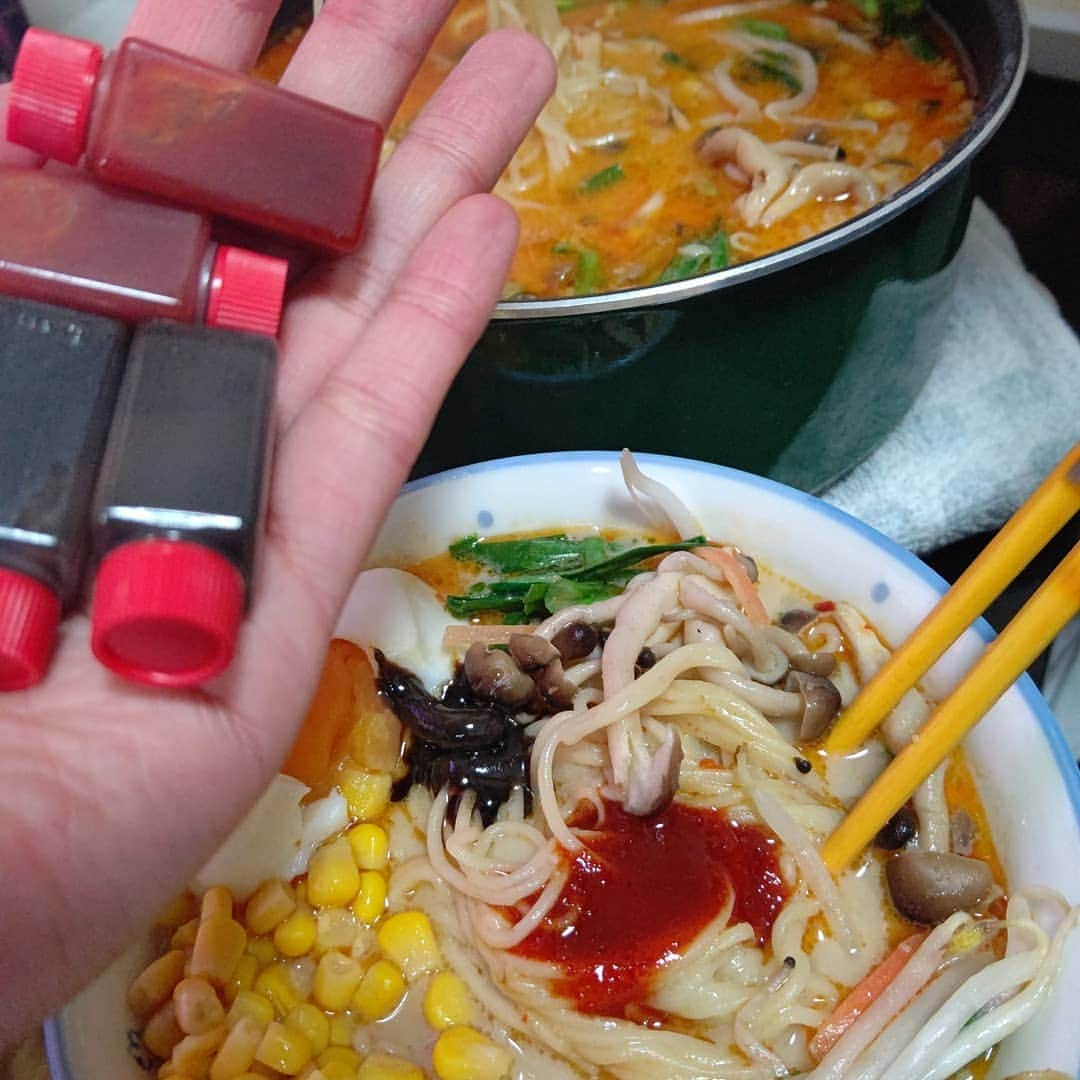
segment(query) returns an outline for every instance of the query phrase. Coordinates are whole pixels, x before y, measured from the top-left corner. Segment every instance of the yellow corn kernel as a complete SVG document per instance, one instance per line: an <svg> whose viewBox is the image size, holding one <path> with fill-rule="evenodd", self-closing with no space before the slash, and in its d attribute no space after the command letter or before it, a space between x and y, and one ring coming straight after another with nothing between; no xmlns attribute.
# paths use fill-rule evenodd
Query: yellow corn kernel
<svg viewBox="0 0 1080 1080"><path fill-rule="evenodd" d="M345 835L351 847L358 866L363 870L381 870L386 867L388 859L389 840L387 832L381 826L370 823L361 823L348 830Z"/></svg>
<svg viewBox="0 0 1080 1080"><path fill-rule="evenodd" d="M399 966L408 980L436 970L442 966L442 959L433 928L427 915L420 911L406 911L394 915L385 920L377 931L377 941L384 954Z"/></svg>
<svg viewBox="0 0 1080 1080"><path fill-rule="evenodd" d="M328 1048L330 1037L330 1022L325 1013L314 1005L306 1003L298 1006L289 1012L284 1019L285 1026L299 1030L308 1038L314 1054L318 1054Z"/></svg>
<svg viewBox="0 0 1080 1080"><path fill-rule="evenodd" d="M331 1075L328 1070L347 1068L354 1074L359 1067L361 1060L360 1055L350 1046L332 1045L318 1055L317 1064L327 1075Z"/></svg>
<svg viewBox="0 0 1080 1080"><path fill-rule="evenodd" d="M356 896L360 886L360 873L350 845L345 839L340 838L323 845L313 855L309 863L307 875L307 894L309 903L317 907L344 907Z"/></svg>
<svg viewBox="0 0 1080 1080"><path fill-rule="evenodd" d="M225 1021L225 1012L216 992L205 979L195 977L182 979L173 991L173 1000L176 1010L177 1021L181 1029L188 1035L199 1035L221 1026Z"/></svg>
<svg viewBox="0 0 1080 1080"><path fill-rule="evenodd" d="M157 1057L167 1059L176 1045L185 1037L177 1023L174 1004L170 999L150 1017L141 1033L141 1040L144 1047Z"/></svg>
<svg viewBox="0 0 1080 1080"><path fill-rule="evenodd" d="M259 992L247 990L238 993L232 1004L227 1016L227 1023L231 1026L239 1023L241 1019L247 1018L264 1027L273 1021L275 1016L274 1007L270 999Z"/></svg>
<svg viewBox="0 0 1080 1080"><path fill-rule="evenodd" d="M368 1022L374 1022L390 1016L399 1005L406 992L405 980L399 968L388 960L382 959L376 961L368 968L352 998L352 1005L360 1014L362 1019Z"/></svg>
<svg viewBox="0 0 1080 1080"><path fill-rule="evenodd" d="M224 987L232 977L247 942L247 935L242 925L230 917L220 915L204 919L200 922L187 972L191 976L203 976L217 986Z"/></svg>
<svg viewBox="0 0 1080 1080"><path fill-rule="evenodd" d="M287 1027L283 1024L275 1022L270 1024L263 1035L255 1054L256 1061L288 1076L293 1076L300 1072L312 1059L313 1055L311 1044L303 1033L297 1029Z"/></svg>
<svg viewBox="0 0 1080 1080"><path fill-rule="evenodd" d="M363 977L363 971L358 961L337 951L329 951L321 957L315 972L314 983L314 997L317 1003L329 1011L340 1011L346 1008Z"/></svg>
<svg viewBox="0 0 1080 1080"><path fill-rule="evenodd" d="M339 1014L330 1017L330 1040L331 1048L352 1048L353 1038L355 1027L353 1020L347 1015Z"/></svg>
<svg viewBox="0 0 1080 1080"><path fill-rule="evenodd" d="M351 817L362 822L375 820L382 816L389 807L392 782L389 772L374 772L359 770L344 774L340 783L340 788L346 800Z"/></svg>
<svg viewBox="0 0 1080 1080"><path fill-rule="evenodd" d="M246 952L238 962L232 977L224 989L224 995L225 1003L231 1005L239 992L252 989L259 969L259 965L256 957Z"/></svg>
<svg viewBox="0 0 1080 1080"><path fill-rule="evenodd" d="M215 1054L222 1045L227 1034L226 1026L222 1025L206 1032L186 1036L173 1049L170 1061L178 1074L193 1077L206 1077Z"/></svg>
<svg viewBox="0 0 1080 1080"><path fill-rule="evenodd" d="M393 1055L381 1053L372 1053L362 1063L357 1072L357 1080L424 1080L423 1071L417 1066Z"/></svg>
<svg viewBox="0 0 1080 1080"><path fill-rule="evenodd" d="M508 1074L513 1062L513 1055L507 1048L501 1047L471 1027L455 1026L444 1031L435 1043L432 1056L434 1069L440 1080L500 1080Z"/></svg>
<svg viewBox="0 0 1080 1080"><path fill-rule="evenodd" d="M273 935L273 944L279 953L288 957L299 957L310 951L314 946L317 935L317 923L313 914L307 908L299 908L277 925Z"/></svg>
<svg viewBox="0 0 1080 1080"><path fill-rule="evenodd" d="M893 101L886 99L877 99L862 103L858 111L866 118L873 120L885 120L894 116L898 111L898 107Z"/></svg>
<svg viewBox="0 0 1080 1080"><path fill-rule="evenodd" d="M317 1073L325 1080L356 1080L357 1073L357 1069L344 1064L335 1062L324 1067L320 1066ZM314 1080L314 1078L309 1078L309 1080Z"/></svg>
<svg viewBox="0 0 1080 1080"><path fill-rule="evenodd" d="M278 958L278 954L271 939L267 938L250 938L245 948L245 952L255 958L259 967L265 967L272 963Z"/></svg>
<svg viewBox="0 0 1080 1080"><path fill-rule="evenodd" d="M202 899L200 909L200 919L205 920L219 917L228 918L233 918L233 898L229 889L223 886L215 886L207 890Z"/></svg>
<svg viewBox="0 0 1080 1080"><path fill-rule="evenodd" d="M170 998L174 989L183 976L186 957L182 950L177 949L166 953L149 964L128 988L126 1000L129 1008L135 1017L141 1019L150 1015Z"/></svg>
<svg viewBox="0 0 1080 1080"><path fill-rule="evenodd" d="M200 921L197 916L183 924L175 930L170 940L170 949L187 949L193 946L198 930Z"/></svg>
<svg viewBox="0 0 1080 1080"><path fill-rule="evenodd" d="M276 926L296 909L296 899L289 885L279 879L271 879L262 883L248 901L245 911L245 921L250 932L255 935L269 934Z"/></svg>
<svg viewBox="0 0 1080 1080"><path fill-rule="evenodd" d="M209 1080L232 1080L249 1070L255 1058L256 1051L263 1037L265 1026L246 1016L240 1018L231 1028L209 1069Z"/></svg>
<svg viewBox="0 0 1080 1080"><path fill-rule="evenodd" d="M272 965L265 969L257 976L254 986L255 992L264 996L271 1004L279 1018L304 1002L304 997L296 988L285 965L279 962Z"/></svg>
<svg viewBox="0 0 1080 1080"><path fill-rule="evenodd" d="M430 981L424 998L423 1009L425 1017L432 1028L441 1031L456 1025L463 1025L475 1023L477 1016L477 1009L473 998L464 982L453 971L445 970L436 973Z"/></svg>
<svg viewBox="0 0 1080 1080"><path fill-rule="evenodd" d="M372 925L382 914L385 909L388 889L386 878L377 870L361 872L359 891L352 905L352 909L357 918L366 925Z"/></svg>

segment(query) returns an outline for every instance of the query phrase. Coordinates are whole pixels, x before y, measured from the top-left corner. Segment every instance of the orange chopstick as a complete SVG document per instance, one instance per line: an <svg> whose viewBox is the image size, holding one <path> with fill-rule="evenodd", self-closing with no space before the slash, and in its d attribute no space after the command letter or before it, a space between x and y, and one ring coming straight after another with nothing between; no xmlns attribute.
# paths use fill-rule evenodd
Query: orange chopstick
<svg viewBox="0 0 1080 1080"><path fill-rule="evenodd" d="M1080 610L1080 544L1076 545L1013 619L946 700L937 709L908 746L889 765L846 816L822 847L822 856L833 874L845 868L865 847L970 730L1052 640L1070 618Z"/></svg>
<svg viewBox="0 0 1080 1080"><path fill-rule="evenodd" d="M950 646L1080 508L1080 442L1074 446L920 624L863 689L839 719L826 740L825 749L833 754L853 751L885 719L907 691L911 689Z"/></svg>

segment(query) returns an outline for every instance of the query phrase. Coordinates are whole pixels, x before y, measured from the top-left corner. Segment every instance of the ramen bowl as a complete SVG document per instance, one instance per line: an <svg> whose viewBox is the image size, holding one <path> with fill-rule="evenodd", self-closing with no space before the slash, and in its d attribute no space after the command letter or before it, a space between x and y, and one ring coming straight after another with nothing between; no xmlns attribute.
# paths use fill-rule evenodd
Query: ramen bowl
<svg viewBox="0 0 1080 1080"><path fill-rule="evenodd" d="M639 461L647 473L671 487L695 513L709 534L735 543L769 567L820 595L853 603L893 645L909 633L946 587L944 582L916 558L866 526L809 495L752 475L700 462L642 455ZM639 530L645 525L624 490L615 454L590 452L541 455L484 463L416 481L404 488L383 527L371 557L372 564L407 564L438 552L463 534L504 532L585 523ZM1059 890L1075 904L1080 898L1080 780L1058 727L1032 683L1025 677L1009 690L968 737L968 757L1011 888L1039 883ZM53 1080L141 1080L152 1067L132 1030L124 1003L125 987L149 958L149 939L137 944L47 1026L47 1039ZM1054 1068L1074 1077L1080 1072L1080 1026L1075 1023L1075 1003L1080 990L1080 942L1074 941L1053 994L1029 1024L1008 1039L996 1056L989 1076L1000 1079L1027 1070ZM964 635L931 672L923 684L932 697L944 695L992 635L981 621Z"/></svg>
<svg viewBox="0 0 1080 1080"><path fill-rule="evenodd" d="M1020 86L1026 59L1026 29L1016 0L937 0L932 6L963 45L979 97L972 125L933 167L895 195L843 225L782 251L690 280L582 297L503 303L451 389L418 465L418 475L505 454L622 445L725 463L813 491L821 490L863 460L886 436L911 405L939 357L943 320L970 211L972 161L1005 117Z"/></svg>

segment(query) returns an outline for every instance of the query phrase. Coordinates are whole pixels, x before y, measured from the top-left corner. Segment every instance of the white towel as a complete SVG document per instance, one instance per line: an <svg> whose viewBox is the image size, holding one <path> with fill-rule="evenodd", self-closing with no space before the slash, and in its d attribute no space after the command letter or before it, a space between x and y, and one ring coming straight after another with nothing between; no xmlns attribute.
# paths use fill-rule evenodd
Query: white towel
<svg viewBox="0 0 1080 1080"><path fill-rule="evenodd" d="M1011 237L987 206L976 200L967 234L959 252L955 289L946 314L940 360L914 404L885 442L864 462L823 494L826 500L870 524L915 552L926 552L968 535L996 528L1006 520L1080 436L1080 342L1064 320L1048 291L1024 269Z"/></svg>

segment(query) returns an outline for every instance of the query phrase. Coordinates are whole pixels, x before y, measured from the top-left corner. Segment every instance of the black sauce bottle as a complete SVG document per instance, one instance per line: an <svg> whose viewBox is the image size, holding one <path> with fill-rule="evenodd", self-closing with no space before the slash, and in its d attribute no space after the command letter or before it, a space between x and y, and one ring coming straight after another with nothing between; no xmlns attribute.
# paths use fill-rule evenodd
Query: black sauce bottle
<svg viewBox="0 0 1080 1080"><path fill-rule="evenodd" d="M22 690L41 680L47 668L61 615L77 602L86 546L87 522L97 474L124 365L128 329L117 321L40 303L0 296L0 690Z"/></svg>
<svg viewBox="0 0 1080 1080"><path fill-rule="evenodd" d="M144 325L135 333L93 504L94 551L98 564L91 615L93 652L104 665L127 679L160 686L193 687L222 672L231 661L240 624L248 599L263 505L277 350L271 338L160 321Z"/></svg>

